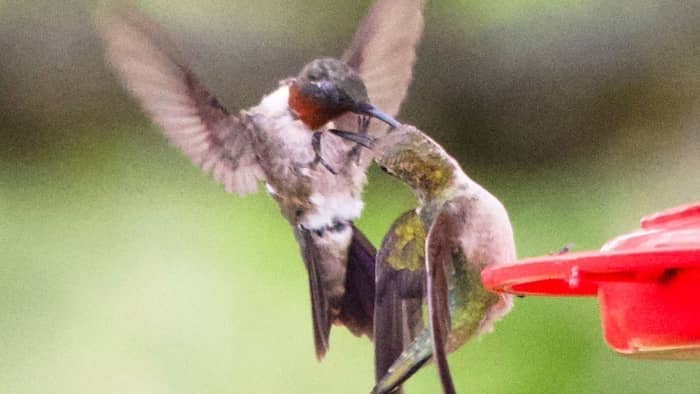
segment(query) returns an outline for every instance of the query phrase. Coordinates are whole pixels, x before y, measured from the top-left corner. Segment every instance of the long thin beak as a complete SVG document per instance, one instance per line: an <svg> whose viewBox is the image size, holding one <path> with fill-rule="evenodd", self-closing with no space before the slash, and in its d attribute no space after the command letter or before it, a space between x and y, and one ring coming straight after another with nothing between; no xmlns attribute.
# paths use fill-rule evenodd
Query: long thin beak
<svg viewBox="0 0 700 394"><path fill-rule="evenodd" d="M358 109L352 112L369 115L386 123L393 128L397 128L402 125L395 119L382 111L371 104L367 103L363 103Z"/></svg>
<svg viewBox="0 0 700 394"><path fill-rule="evenodd" d="M328 131L344 139L351 141L360 145L368 149L373 149L376 140L377 139L367 134L361 134L357 132L353 132L336 129L328 129Z"/></svg>

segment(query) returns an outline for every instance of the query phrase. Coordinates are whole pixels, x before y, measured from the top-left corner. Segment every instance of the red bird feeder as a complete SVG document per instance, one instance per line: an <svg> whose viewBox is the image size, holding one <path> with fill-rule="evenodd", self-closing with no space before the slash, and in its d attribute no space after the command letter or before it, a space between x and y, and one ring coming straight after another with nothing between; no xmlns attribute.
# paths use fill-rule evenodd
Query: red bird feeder
<svg viewBox="0 0 700 394"><path fill-rule="evenodd" d="M617 352L634 357L673 359L700 359L700 203L672 209L642 218L640 229L617 237L606 243L599 252L573 253L522 260L515 264L485 270L482 274L483 285L495 291L518 294L560 296L598 296L605 339L609 346Z"/></svg>

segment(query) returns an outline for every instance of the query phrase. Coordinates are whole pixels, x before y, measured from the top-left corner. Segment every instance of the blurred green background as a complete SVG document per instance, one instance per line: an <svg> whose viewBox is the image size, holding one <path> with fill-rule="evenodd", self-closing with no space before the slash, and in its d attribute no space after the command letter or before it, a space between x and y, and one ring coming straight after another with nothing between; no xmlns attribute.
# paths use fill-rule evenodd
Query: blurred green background
<svg viewBox="0 0 700 394"><path fill-rule="evenodd" d="M364 393L373 380L371 343L334 328L329 356L319 365L314 358L306 274L291 233L271 199L262 193L244 198L228 195L166 142L119 86L105 65L92 22L96 2L75 0L0 2L0 393ZM453 153L471 176L498 196L510 210L520 257L543 255L573 241L577 250L595 249L612 236L636 227L641 215L699 199L700 181L700 3L693 1L516 0L492 2L454 0L429 2L414 83L400 118L426 130ZM491 334L468 344L449 358L460 392L515 393L602 392L695 393L700 385L699 363L639 361L616 356L603 344L595 299L549 299L530 297L517 300L515 309ZM370 1L158 1L138 2L196 55L195 69L231 109L249 106L312 58L341 53ZM396 216L414 204L408 188L373 170L366 193L366 209L358 224L376 244ZM439 392L437 377L431 365L405 385L408 393Z"/></svg>

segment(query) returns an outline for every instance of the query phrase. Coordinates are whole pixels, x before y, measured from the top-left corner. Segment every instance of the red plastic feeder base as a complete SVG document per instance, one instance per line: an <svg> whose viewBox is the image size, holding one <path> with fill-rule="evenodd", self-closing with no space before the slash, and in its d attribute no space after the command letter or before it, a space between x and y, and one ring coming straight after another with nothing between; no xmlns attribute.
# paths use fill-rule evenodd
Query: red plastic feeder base
<svg viewBox="0 0 700 394"><path fill-rule="evenodd" d="M614 238L604 245L600 252L575 253L521 260L514 264L485 270L482 274L483 285L495 291L519 294L559 296L598 296L605 340L612 349L623 354L638 357L673 359L700 359L700 203L676 208L643 218L639 230Z"/></svg>

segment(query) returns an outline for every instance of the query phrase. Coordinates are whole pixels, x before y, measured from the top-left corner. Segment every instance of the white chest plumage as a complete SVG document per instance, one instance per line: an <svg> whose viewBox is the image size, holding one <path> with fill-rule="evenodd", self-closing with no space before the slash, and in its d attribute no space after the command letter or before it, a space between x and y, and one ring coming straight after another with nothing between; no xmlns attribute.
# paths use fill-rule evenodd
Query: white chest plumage
<svg viewBox="0 0 700 394"><path fill-rule="evenodd" d="M353 145L329 133L323 133L321 151L322 157L339 173L333 174L321 165L310 166L315 157L312 145L313 131L291 113L288 107L289 88L283 85L263 99L260 104L249 111L248 115L255 125L255 149L260 158L260 163L268 163L263 167L266 174L268 192L273 195L282 207L282 211L293 224L299 224L310 229L319 229L331 226L335 223L355 220L362 212L361 191L366 181L365 169L358 166L355 160L348 160L348 153Z"/></svg>

